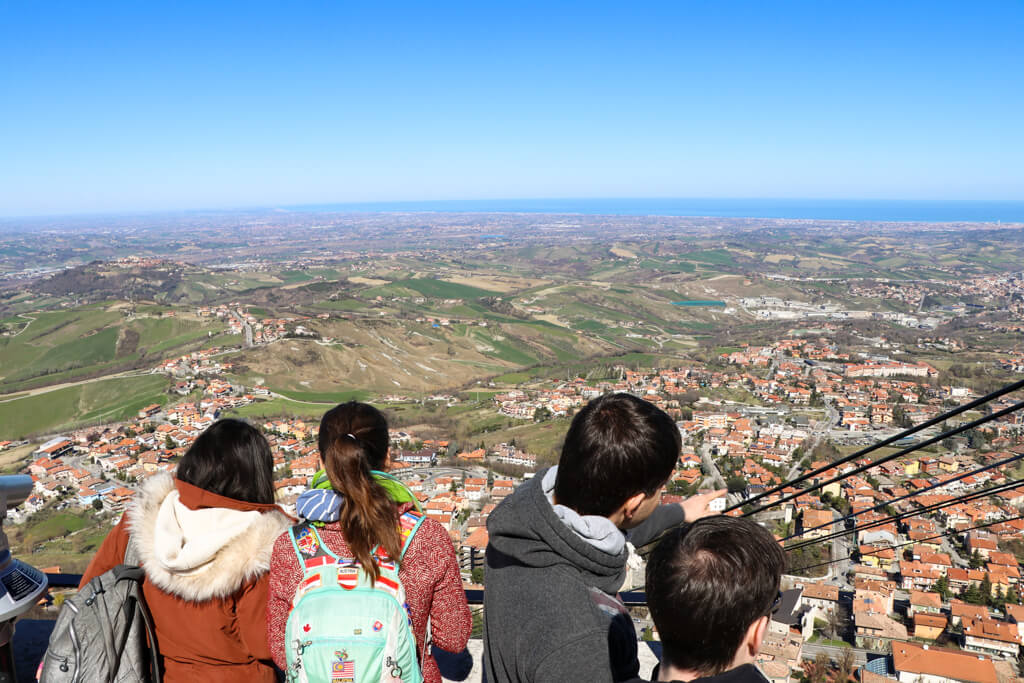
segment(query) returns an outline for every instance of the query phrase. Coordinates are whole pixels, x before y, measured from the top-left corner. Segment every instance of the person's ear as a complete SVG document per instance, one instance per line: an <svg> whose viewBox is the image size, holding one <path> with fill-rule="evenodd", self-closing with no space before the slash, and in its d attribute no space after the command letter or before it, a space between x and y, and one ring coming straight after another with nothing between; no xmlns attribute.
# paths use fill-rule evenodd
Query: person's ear
<svg viewBox="0 0 1024 683"><path fill-rule="evenodd" d="M744 648L751 662L755 659L759 653L764 637L768 629L768 625L770 620L770 616L763 616L749 626L744 643Z"/></svg>
<svg viewBox="0 0 1024 683"><path fill-rule="evenodd" d="M638 492L626 500L622 507L623 521L627 523L631 521L636 512L649 496L642 492Z"/></svg>

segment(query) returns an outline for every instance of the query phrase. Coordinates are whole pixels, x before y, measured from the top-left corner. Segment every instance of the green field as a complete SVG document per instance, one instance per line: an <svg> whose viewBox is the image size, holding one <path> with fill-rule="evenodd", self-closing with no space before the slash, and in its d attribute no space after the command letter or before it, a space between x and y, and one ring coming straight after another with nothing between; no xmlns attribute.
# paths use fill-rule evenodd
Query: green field
<svg viewBox="0 0 1024 683"><path fill-rule="evenodd" d="M335 403L327 403L319 405L276 398L268 401L262 401L227 411L226 415L244 418L294 417L311 418L319 418Z"/></svg>
<svg viewBox="0 0 1024 683"><path fill-rule="evenodd" d="M532 374L525 372L511 372L495 377L492 381L496 383L507 384L518 384L526 382L533 378Z"/></svg>
<svg viewBox="0 0 1024 683"><path fill-rule="evenodd" d="M109 379L61 389L0 403L0 439L17 439L33 434L51 432L78 424L83 424L119 421L133 417L141 408L153 403L165 403L168 399L166 392L168 382L165 377L158 375L146 375L138 377Z"/></svg>
<svg viewBox="0 0 1024 683"><path fill-rule="evenodd" d="M106 371L111 372L145 365L150 358L155 361L206 345L239 344L240 336L224 334L224 325L220 322L150 315L127 320L119 310L107 310L105 305L92 305L71 310L30 314L35 320L17 336L0 338L0 393L9 393L36 386L60 383ZM155 307L145 307L148 314Z"/></svg>
<svg viewBox="0 0 1024 683"><path fill-rule="evenodd" d="M346 311L355 311L363 309L367 307L366 303L355 299L348 298L342 299L322 301L315 304L315 308Z"/></svg>
<svg viewBox="0 0 1024 683"><path fill-rule="evenodd" d="M722 249L715 249L684 254L683 258L715 265L734 265L734 260L733 256L728 250Z"/></svg>
<svg viewBox="0 0 1024 683"><path fill-rule="evenodd" d="M391 284L395 286L413 290L427 297L450 299L474 299L492 296L500 296L499 293L475 287L441 280L416 278L396 281Z"/></svg>
<svg viewBox="0 0 1024 683"><path fill-rule="evenodd" d="M473 328L468 335L480 344L488 346L493 350L480 351L486 355L519 365L529 365L537 363L537 359L521 350L515 345L504 340L499 341L489 334L483 332L478 328Z"/></svg>
<svg viewBox="0 0 1024 683"><path fill-rule="evenodd" d="M314 403L335 404L353 400L360 401L366 401L372 394L368 391L359 389L345 390L334 392L313 392L297 391L289 389L283 389L271 388L274 392L294 401Z"/></svg>
<svg viewBox="0 0 1024 683"><path fill-rule="evenodd" d="M76 513L46 511L40 513L29 522L16 528L11 535L12 550L37 567L59 566L64 573L79 573L84 571L95 552L103 541L110 529L109 522L97 519L91 511Z"/></svg>
<svg viewBox="0 0 1024 683"><path fill-rule="evenodd" d="M82 308L78 310L30 314L35 319L17 336L0 338L0 367L3 373L0 384L12 384L29 378L114 360L118 331L112 326L121 321L121 314Z"/></svg>

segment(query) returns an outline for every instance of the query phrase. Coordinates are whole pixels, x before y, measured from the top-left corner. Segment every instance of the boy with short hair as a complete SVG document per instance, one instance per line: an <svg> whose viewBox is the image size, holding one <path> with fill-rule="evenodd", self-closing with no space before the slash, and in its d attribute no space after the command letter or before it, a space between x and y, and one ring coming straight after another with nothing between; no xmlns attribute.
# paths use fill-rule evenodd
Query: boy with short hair
<svg viewBox="0 0 1024 683"><path fill-rule="evenodd" d="M651 554L648 565L646 586L648 605L662 643L662 656L656 680L677 683L768 683L754 663L772 614L781 600L780 581L785 564L784 551L768 530L747 519L720 516L700 520L668 534Z"/></svg>
<svg viewBox="0 0 1024 683"><path fill-rule="evenodd" d="M624 530L630 530L630 541L641 546L669 527L709 514L708 504L724 491L692 497L681 505L659 506L661 490L673 472L681 447L680 433L673 420L656 406L628 394L611 394L593 400L576 415L566 436L559 463L523 484L491 514L488 520L489 544L486 555L484 671L488 683L511 681L622 681L638 675L636 631L626 608L616 596L625 578L628 550Z"/></svg>

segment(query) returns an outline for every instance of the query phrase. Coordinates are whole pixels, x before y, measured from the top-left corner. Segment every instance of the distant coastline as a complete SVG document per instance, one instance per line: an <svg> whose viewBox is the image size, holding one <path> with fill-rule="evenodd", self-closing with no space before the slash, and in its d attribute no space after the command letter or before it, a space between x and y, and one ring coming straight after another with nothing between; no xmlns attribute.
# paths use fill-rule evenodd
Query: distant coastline
<svg viewBox="0 0 1024 683"><path fill-rule="evenodd" d="M545 213L552 214L671 216L831 220L847 221L968 223L988 222L1024 223L1024 201L948 200L843 200L803 199L695 199L625 198L621 199L529 199L406 201L320 204L285 207L294 210L316 211L397 212Z"/></svg>
<svg viewBox="0 0 1024 683"><path fill-rule="evenodd" d="M285 214L291 213L406 214L422 213L449 214L516 214L645 217L757 219L887 223L988 224L1024 225L1024 200L911 200L646 198L493 199L356 202L184 209L136 210L18 216L0 216L0 230L52 228L54 224L89 225L99 220L115 219L192 221L211 216Z"/></svg>

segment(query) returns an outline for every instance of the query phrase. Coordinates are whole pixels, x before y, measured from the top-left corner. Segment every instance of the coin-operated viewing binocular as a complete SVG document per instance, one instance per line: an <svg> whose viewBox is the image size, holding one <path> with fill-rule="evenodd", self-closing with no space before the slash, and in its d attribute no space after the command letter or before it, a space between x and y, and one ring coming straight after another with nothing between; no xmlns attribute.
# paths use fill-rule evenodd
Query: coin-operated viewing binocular
<svg viewBox="0 0 1024 683"><path fill-rule="evenodd" d="M33 484L32 477L25 475L0 476L0 681L8 669L12 669L10 662L10 642L13 636L15 619L32 607L46 590L48 584L46 575L37 569L11 556L8 539L1 527L8 510L24 502L32 492Z"/></svg>

